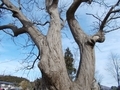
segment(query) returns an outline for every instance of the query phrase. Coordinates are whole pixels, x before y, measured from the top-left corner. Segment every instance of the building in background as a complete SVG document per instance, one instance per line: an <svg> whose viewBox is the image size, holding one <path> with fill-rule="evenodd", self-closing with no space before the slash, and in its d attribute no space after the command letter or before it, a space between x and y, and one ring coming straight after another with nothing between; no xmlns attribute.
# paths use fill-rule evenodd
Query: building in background
<svg viewBox="0 0 120 90"><path fill-rule="evenodd" d="M0 89L4 90L2 89L7 90L22 90L22 88L20 87L15 86L15 84L10 82L0 81Z"/></svg>

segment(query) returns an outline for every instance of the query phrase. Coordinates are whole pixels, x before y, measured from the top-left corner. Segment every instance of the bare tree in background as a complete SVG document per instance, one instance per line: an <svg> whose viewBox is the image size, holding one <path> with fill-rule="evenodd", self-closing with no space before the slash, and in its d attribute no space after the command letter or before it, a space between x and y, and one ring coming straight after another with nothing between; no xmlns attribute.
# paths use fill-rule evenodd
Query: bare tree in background
<svg viewBox="0 0 120 90"><path fill-rule="evenodd" d="M101 73L97 70L96 72L95 70L95 78L97 82L101 85L101 83L103 79L104 78L102 74L99 74Z"/></svg>
<svg viewBox="0 0 120 90"><path fill-rule="evenodd" d="M116 81L117 81L119 87L120 83L120 56L116 54L112 53L111 53L109 57L109 60L107 70Z"/></svg>
<svg viewBox="0 0 120 90"><path fill-rule="evenodd" d="M91 90L93 84L95 69L95 60L94 47L96 42L100 43L104 42L105 38L105 33L116 30L118 30L120 25L112 27L110 22L111 22L120 18L119 11L120 13L120 0L117 0L117 2L113 4L115 5L108 6L103 2L102 1L103 5L100 6L106 6L107 10L103 18L96 17L94 14L88 14L91 15L97 19L99 23L98 22L97 32L93 35L89 36L91 35L86 34L82 28L80 27L79 23L75 17L75 13L76 11L82 3L86 3L91 4L92 2L95 3L91 0L73 0L73 1L69 8L67 8L66 17L67 21L73 36L79 48L80 53L80 60L79 67L77 73L76 78L73 82L68 76L62 49L61 38L61 29L62 29L64 25L64 21L61 14L62 9L61 11L59 8L58 9L60 0L42 0L44 1L38 0L17 0L18 2L15 0L0 0L0 10L4 10L6 11L8 15L9 13L11 18L15 18L15 20L20 22L14 23L9 23L5 25L0 25L0 30L5 32L5 33L10 35L16 37L23 34L27 34L28 35L23 38L27 37L31 37L32 45L36 46L39 52L39 54L35 57L37 57L33 63L32 67L33 67L36 60L40 58L40 63L39 61L38 66L42 73L42 90ZM38 8L35 13L27 14L33 10L37 8L33 8L35 7L36 7ZM47 12L48 17L44 17L43 13ZM43 26L46 25L42 31L40 26ZM45 19L40 20L41 14L44 18ZM98 0L97 1L96 3L101 4ZM35 54L31 52L30 54L34 55ZM44 6L41 9L40 6ZM38 14L40 15L36 16L37 12ZM93 5L93 8L97 8L95 7ZM46 31L48 33L45 33L45 29ZM38 13L38 11L42 12ZM45 5L42 4L44 3ZM44 22L46 23L41 23ZM104 28L107 27L109 28ZM110 28L111 30L108 29ZM11 30L12 32L9 31Z"/></svg>

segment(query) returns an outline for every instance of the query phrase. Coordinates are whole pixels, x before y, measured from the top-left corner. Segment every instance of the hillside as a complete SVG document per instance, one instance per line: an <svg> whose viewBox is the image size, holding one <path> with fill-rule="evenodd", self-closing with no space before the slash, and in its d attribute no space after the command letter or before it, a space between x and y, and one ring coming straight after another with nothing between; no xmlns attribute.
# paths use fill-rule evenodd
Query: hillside
<svg viewBox="0 0 120 90"><path fill-rule="evenodd" d="M29 81L28 79L21 77L14 76L8 75L0 75L0 81L2 81L11 82L15 84L19 84L20 82L24 80Z"/></svg>

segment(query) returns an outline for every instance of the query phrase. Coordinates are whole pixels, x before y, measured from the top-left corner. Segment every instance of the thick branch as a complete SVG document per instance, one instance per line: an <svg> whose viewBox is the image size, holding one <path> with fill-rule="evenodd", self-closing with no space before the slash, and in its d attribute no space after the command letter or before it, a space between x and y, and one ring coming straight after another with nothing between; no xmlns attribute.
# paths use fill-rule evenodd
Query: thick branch
<svg viewBox="0 0 120 90"><path fill-rule="evenodd" d="M70 7L67 12L67 20L71 31L75 40L78 45L78 46L80 49L80 61L78 70L75 82L79 83L80 86L84 86L85 87L80 89L83 90L85 90L83 89L87 90L86 87L90 87L92 81L94 76L94 58L92 54L94 53L89 53L90 50L90 52L92 51L94 46L94 41L93 43L90 39L92 38L90 37L84 33L84 32L81 28L79 24L75 18L75 13L80 4L84 1L82 0L74 0L74 1ZM87 2L88 1L90 0L83 0ZM88 65L88 61L89 63L89 68ZM92 76L91 77L91 78L88 77ZM90 54L92 55L89 55Z"/></svg>
<svg viewBox="0 0 120 90"><path fill-rule="evenodd" d="M23 27L24 27L26 32L30 35L32 39L39 49L40 47L41 44L42 46L42 40L41 42L39 41L43 39L44 35L40 32L39 31L32 23L29 19L27 19L19 9L14 5L9 1L11 0L2 0L2 1L6 7L8 9L13 13L13 17L14 17L18 18L23 25Z"/></svg>
<svg viewBox="0 0 120 90"><path fill-rule="evenodd" d="M60 0L46 0L45 5L46 3L46 8L49 12L49 8L52 7L57 7L58 5L58 1Z"/></svg>
<svg viewBox="0 0 120 90"><path fill-rule="evenodd" d="M120 12L120 9L116 9L118 10L111 11L111 13L115 13Z"/></svg>
<svg viewBox="0 0 120 90"><path fill-rule="evenodd" d="M57 38L61 33L60 34L61 29L60 16L59 17L58 6L58 1L60 0L52 0L52 1L51 5L50 5L48 9L47 7L47 10L50 16L50 24L48 32L48 35L47 35L50 40L50 37L52 41L53 38ZM51 1L47 0L45 1L48 2L48 1L51 2ZM60 36L59 39L57 40L60 40ZM56 34L55 35L55 33L56 33Z"/></svg>
<svg viewBox="0 0 120 90"><path fill-rule="evenodd" d="M111 31L114 31L114 29L109 31L104 32L103 29L108 22L114 19L120 18L118 17L120 16L114 17L114 14L112 17L111 14L115 13L120 12L120 9L115 10L115 9L118 5L120 2L120 0L118 0L116 4L111 7L108 12L104 18L101 22L99 30L94 36L93 34L92 40L95 44L95 42L101 42L99 43L104 42L105 38L104 33L107 33ZM116 27L115 31L117 29ZM95 18L96 18L96 17L95 16Z"/></svg>
<svg viewBox="0 0 120 90"><path fill-rule="evenodd" d="M83 43L85 38L86 38L86 42L88 38L87 37L87 36L81 28L78 22L75 18L75 13L77 9L82 2L87 2L91 0L74 0L74 1L70 7L67 12L67 17L66 15L68 23L71 31L74 37L74 38L78 45L80 45L80 43Z"/></svg>
<svg viewBox="0 0 120 90"><path fill-rule="evenodd" d="M118 1L115 5L111 7L103 20L100 26L100 30L104 31L103 30L103 28L104 28L106 23L108 19L112 13L115 13L120 11L118 8L118 10L114 10L117 5L118 7L118 5L120 1L120 0L118 0Z"/></svg>
<svg viewBox="0 0 120 90"><path fill-rule="evenodd" d="M70 18L74 18L74 15L77 9L82 2L89 2L87 3L91 4L92 0L74 0L74 1L70 7L67 12L67 16L69 15ZM69 17L67 17L67 18L68 18Z"/></svg>
<svg viewBox="0 0 120 90"><path fill-rule="evenodd" d="M1 0L4 6L5 5L7 6L5 7L1 6L0 8L6 9L11 11L15 13L16 13L20 10L18 8L13 5L10 1L6 0Z"/></svg>
<svg viewBox="0 0 120 90"><path fill-rule="evenodd" d="M52 6L57 8L58 5L58 1L60 0L53 0Z"/></svg>
<svg viewBox="0 0 120 90"><path fill-rule="evenodd" d="M24 27L20 28L17 28L15 25L10 24L6 25L0 26L0 30L7 29L11 29L13 31L14 35L14 36L18 36L20 34L26 33L26 32Z"/></svg>
<svg viewBox="0 0 120 90"><path fill-rule="evenodd" d="M75 11L76 11L79 6L82 2L82 0L74 0L74 1L70 7L67 12L67 19L71 19L74 18Z"/></svg>
<svg viewBox="0 0 120 90"><path fill-rule="evenodd" d="M46 2L45 1L46 7L47 11L51 5L53 0L45 0Z"/></svg>
<svg viewBox="0 0 120 90"><path fill-rule="evenodd" d="M92 36L92 39L93 43L99 42L100 43L104 42L105 40L105 36L104 32L98 31L98 33Z"/></svg>
<svg viewBox="0 0 120 90"><path fill-rule="evenodd" d="M44 26L49 23L51 22L47 21L44 23L38 23L40 22L36 23L38 22L33 22L33 24Z"/></svg>

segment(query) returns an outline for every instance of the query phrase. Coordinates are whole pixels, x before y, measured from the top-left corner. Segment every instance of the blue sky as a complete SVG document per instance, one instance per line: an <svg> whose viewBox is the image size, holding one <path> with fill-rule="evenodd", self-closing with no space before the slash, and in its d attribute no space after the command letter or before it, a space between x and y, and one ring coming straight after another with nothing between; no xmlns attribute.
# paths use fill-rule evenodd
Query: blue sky
<svg viewBox="0 0 120 90"><path fill-rule="evenodd" d="M23 66L21 59L26 56L27 50L30 50L28 49L23 49L20 44L14 44L13 39L9 36L5 34L0 31L0 38L2 38L2 40L0 43L0 74L7 75L13 75L23 77L25 77L31 80L33 80L39 77L40 77L40 72L38 68L37 69L37 64L36 64L34 69L30 71L24 70L20 67L24 67ZM116 81L111 76L105 69L107 68L107 63L109 62L108 58L111 52L113 52L119 54L120 54L120 38L119 40L120 34L120 30L118 31L111 32L107 34L106 35L106 39L104 43L97 43L95 47L96 61L96 68L103 76L104 77L101 83L102 84L108 86L110 86L117 85ZM78 10L78 11L76 14L78 15L78 19L80 22L81 27L85 30L86 33L90 34L92 33L92 29L91 25L92 23L95 19L90 16L87 16L86 18L84 11L90 12L94 13L99 11L99 13L101 15L105 8L101 8L96 5L95 6L96 8L92 7L94 6L89 6L89 8L87 4L87 6L82 6L82 9ZM68 47L70 48L74 55L75 51L76 45L73 39L71 34L70 33L69 29L66 30L63 30L62 37L63 37L62 40L63 50L64 50ZM25 39L21 37L25 36L26 37L25 35L21 35L15 38L14 37L14 40L21 43L21 45L24 41L25 43ZM3 24L9 22L7 21L12 21L12 20L8 14L7 19L4 19L4 22L0 23ZM75 66L77 67L78 60L76 60L75 63L76 64ZM66 35L63 33L66 33L67 31L67 38ZM100 11L98 10L102 10ZM80 14L80 18L79 16Z"/></svg>

